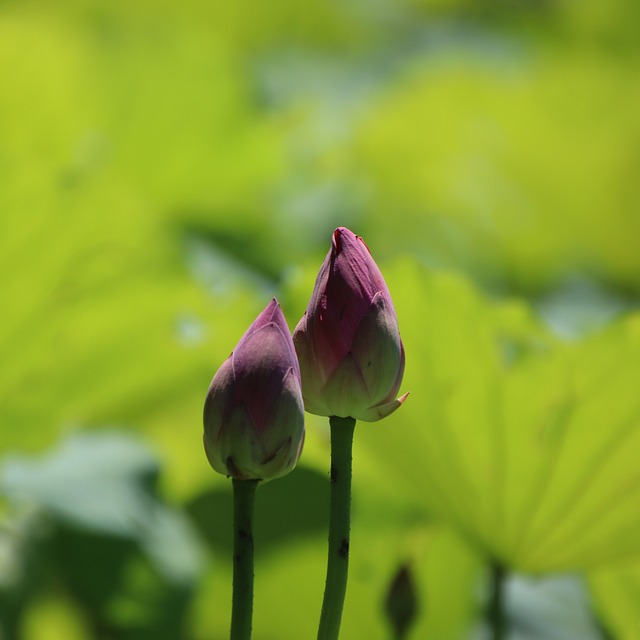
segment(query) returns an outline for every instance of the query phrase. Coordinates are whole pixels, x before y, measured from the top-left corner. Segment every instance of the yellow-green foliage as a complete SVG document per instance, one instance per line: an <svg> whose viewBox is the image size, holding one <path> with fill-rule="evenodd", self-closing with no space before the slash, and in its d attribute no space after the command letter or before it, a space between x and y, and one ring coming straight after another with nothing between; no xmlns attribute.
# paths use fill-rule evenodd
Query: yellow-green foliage
<svg viewBox="0 0 640 640"><path fill-rule="evenodd" d="M388 638L381 603L398 564L409 561L418 586L420 614L412 637L450 640L468 637L482 612L482 584L487 562L502 562L515 571L538 576L575 571L586 576L597 614L618 639L638 639L640 536L640 401L640 317L636 311L567 344L537 318L528 294L544 295L575 274L634 307L640 290L640 82L639 11L634 0L478 3L466 0L354 2L129 2L5 0L0 7L0 489L7 487L4 457L47 453L70 433L116 426L146 441L160 460L159 496L200 530L204 560L183 627L184 638L225 638L228 630L231 564L226 544L228 483L210 471L201 446L201 410L209 379L271 295L280 297L292 327L303 311L334 226L345 224L364 237L385 274L394 299L407 352L406 404L388 420L356 428L352 562L343 637ZM256 640L313 638L321 600L326 533L321 524L287 512L257 519ZM55 574L28 588L21 639L92 638L91 618L71 587ZM138 553L99 614L134 631L164 605L153 572ZM45 535L13 494L5 502L0 544L0 612L19 590L12 587L29 535ZM296 476L324 488L329 454L326 423L311 415L300 469L283 483L282 496L296 496ZM51 551L54 566L67 564Z"/></svg>

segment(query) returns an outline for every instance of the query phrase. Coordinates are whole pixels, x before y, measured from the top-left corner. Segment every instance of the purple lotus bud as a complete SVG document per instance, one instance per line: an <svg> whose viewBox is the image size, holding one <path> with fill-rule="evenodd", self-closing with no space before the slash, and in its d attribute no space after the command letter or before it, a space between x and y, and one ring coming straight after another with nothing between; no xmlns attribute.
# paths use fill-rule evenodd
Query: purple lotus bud
<svg viewBox="0 0 640 640"><path fill-rule="evenodd" d="M365 421L376 421L390 414L402 404L408 394L396 399L404 371L405 357L395 312L389 291L380 271L363 240L348 229L340 227L333 233L332 246L319 272L308 308L294 332L293 339L301 368L303 393L306 411L325 416L351 417Z"/></svg>
<svg viewBox="0 0 640 640"><path fill-rule="evenodd" d="M299 366L289 330L278 302L274 298L249 328L227 360L222 365L212 380L204 405L204 447L209 462L216 471L236 479L265 481L285 475L294 468L300 455L304 439L304 413Z"/></svg>

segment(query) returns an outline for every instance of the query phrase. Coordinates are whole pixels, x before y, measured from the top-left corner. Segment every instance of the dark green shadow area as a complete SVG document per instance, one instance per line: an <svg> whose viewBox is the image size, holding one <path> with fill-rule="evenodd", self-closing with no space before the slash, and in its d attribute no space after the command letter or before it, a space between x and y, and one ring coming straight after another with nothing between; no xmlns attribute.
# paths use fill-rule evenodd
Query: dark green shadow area
<svg viewBox="0 0 640 640"><path fill-rule="evenodd" d="M257 556L272 552L296 539L325 534L328 521L329 481L325 475L310 469L299 467L287 476L258 487L255 506L255 552ZM232 547L232 500L231 481L227 488L210 491L202 494L186 505L186 510L202 538L209 548L221 557L231 557Z"/></svg>
<svg viewBox="0 0 640 640"><path fill-rule="evenodd" d="M217 280L221 277L244 280L260 288L275 288L281 277L281 253L273 248L278 239L273 237L273 229L267 223L255 224L251 226L241 225L237 228L216 227L212 223L206 224L196 219L216 220L220 218L220 212L181 212L180 217L193 218L195 220L172 225L172 230L176 237L181 237L189 257L188 259L198 278L205 281L210 280L212 276ZM240 212L237 217L241 220L247 216Z"/></svg>
<svg viewBox="0 0 640 640"><path fill-rule="evenodd" d="M135 541L61 525L52 538L50 555L56 562L55 572L82 612L84 619L94 638L110 638L120 640L168 640L184 636L187 612L193 593L192 585L168 580L141 551Z"/></svg>

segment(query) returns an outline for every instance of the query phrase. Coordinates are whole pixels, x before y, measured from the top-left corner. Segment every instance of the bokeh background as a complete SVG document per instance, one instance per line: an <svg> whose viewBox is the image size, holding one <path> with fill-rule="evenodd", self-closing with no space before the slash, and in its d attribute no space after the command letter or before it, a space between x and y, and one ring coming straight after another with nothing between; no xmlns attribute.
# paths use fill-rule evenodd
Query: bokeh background
<svg viewBox="0 0 640 640"><path fill-rule="evenodd" d="M392 291L407 352L407 403L392 417L356 430L351 574L343 625L343 638L391 639L385 603L399 570L418 609L408 638L446 640L487 638L486 611L492 576L504 571L511 639L640 639L640 36L640 5L634 0L327 0L322 2L165 0L0 0L0 637L4 640L210 640L227 638L230 613L230 483L208 467L201 446L201 411L209 379L271 296L279 297L292 328L304 310L334 227L344 224L365 238ZM255 640L314 638L324 582L328 484L328 431L325 421L309 415L306 449L295 473L258 489Z"/></svg>

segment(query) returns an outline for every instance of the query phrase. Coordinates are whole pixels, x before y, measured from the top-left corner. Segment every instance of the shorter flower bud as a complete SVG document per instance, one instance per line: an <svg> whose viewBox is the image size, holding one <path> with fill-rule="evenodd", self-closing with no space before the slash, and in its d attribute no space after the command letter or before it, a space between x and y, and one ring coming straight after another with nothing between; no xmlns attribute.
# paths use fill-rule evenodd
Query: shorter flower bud
<svg viewBox="0 0 640 640"><path fill-rule="evenodd" d="M229 357L215 374L207 394L204 409L204 448L211 466L220 473L241 480L269 480L285 475L294 468L300 455L304 439L304 413L299 365L289 330L277 300L273 299L249 328Z"/></svg>

